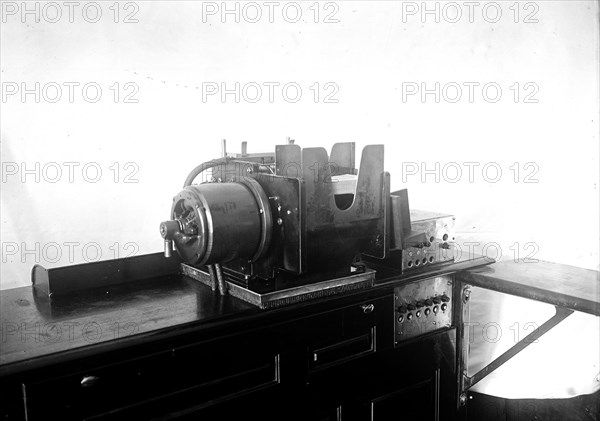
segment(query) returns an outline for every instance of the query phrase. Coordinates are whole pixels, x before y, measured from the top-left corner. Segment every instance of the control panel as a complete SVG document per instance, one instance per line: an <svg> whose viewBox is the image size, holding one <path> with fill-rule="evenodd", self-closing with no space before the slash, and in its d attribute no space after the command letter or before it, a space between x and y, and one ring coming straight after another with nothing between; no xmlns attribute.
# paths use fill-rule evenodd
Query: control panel
<svg viewBox="0 0 600 421"><path fill-rule="evenodd" d="M395 344L397 345L402 341L452 325L452 293L453 279L452 275L446 275L415 282L394 288L395 322Z"/></svg>
<svg viewBox="0 0 600 421"><path fill-rule="evenodd" d="M410 211L412 229L418 232L424 232L429 242L425 244L421 244L417 247L413 247L407 246L402 255L402 265L403 271L414 270L440 263L445 263L454 261L455 255L455 232L454 225L455 219L452 215L448 215L431 212L416 210Z"/></svg>

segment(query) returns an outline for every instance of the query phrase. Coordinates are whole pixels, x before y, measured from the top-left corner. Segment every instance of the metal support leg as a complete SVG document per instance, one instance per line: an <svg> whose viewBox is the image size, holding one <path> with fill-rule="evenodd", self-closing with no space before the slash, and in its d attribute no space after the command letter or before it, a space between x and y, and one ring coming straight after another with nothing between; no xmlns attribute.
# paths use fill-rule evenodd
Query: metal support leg
<svg viewBox="0 0 600 421"><path fill-rule="evenodd" d="M466 404L467 400L467 396L465 392L467 388L465 384L467 372L466 368L468 364L469 342L470 344L469 330L465 328L465 322L470 321L470 307L469 303L471 292L471 286L462 282L455 276L453 296L454 296L454 318L457 331L457 375L458 395L457 409L459 412L459 419L462 419L460 415Z"/></svg>

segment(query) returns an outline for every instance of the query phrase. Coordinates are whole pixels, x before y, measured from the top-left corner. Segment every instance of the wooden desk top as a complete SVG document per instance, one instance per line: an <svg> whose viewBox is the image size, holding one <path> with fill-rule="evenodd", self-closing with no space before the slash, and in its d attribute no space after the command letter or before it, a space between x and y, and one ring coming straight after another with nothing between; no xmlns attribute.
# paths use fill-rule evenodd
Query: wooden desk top
<svg viewBox="0 0 600 421"><path fill-rule="evenodd" d="M249 315L260 311L249 304L231 297L221 297L199 282L180 276L173 276L137 281L90 291L81 291L51 300L35 297L33 288L26 287L0 291L1 330L0 335L0 375L5 365L61 352L95 346L117 340L125 342L130 339L154 333L166 328L180 326L200 321L208 325L214 322L222 322L234 316Z"/></svg>
<svg viewBox="0 0 600 421"><path fill-rule="evenodd" d="M542 261L527 263L522 262L502 261L493 265L473 269L459 273L460 280L471 285L552 304L595 315L600 317L600 272L566 265Z"/></svg>
<svg viewBox="0 0 600 421"><path fill-rule="evenodd" d="M228 329L234 325L247 327L269 325L309 314L316 314L358 299L365 299L387 293L398 284L450 273L491 263L489 259L473 258L404 276L397 270L378 266L376 284L371 288L333 297L300 303L284 308L263 311L232 296L221 296L203 284L180 274L174 274L125 282L53 296L51 300L31 287L25 287L0 291L0 376L11 374L71 358L93 355L126 345L138 345L184 333L207 336L219 329ZM91 283L94 279L84 279Z"/></svg>

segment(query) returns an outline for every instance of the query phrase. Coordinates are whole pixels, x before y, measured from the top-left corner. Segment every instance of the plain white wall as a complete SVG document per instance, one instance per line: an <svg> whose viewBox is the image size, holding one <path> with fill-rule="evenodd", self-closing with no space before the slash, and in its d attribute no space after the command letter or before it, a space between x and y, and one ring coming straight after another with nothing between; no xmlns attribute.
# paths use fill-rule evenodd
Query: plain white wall
<svg viewBox="0 0 600 421"><path fill-rule="evenodd" d="M450 23L456 10L431 1L424 7L440 9L440 23L431 15L421 15L423 4L407 2L337 2L337 8L321 3L316 24L313 3L302 3L303 19L293 24L294 11L279 5L270 24L266 6L259 23L248 23L255 11L241 7L240 24L235 17L203 14L222 3L156 2L121 3L117 24L109 3L101 3L102 17L94 24L94 9L75 8L71 24L66 6L58 23L51 23L57 12L41 2L39 23L16 2L16 12L4 2L1 38L3 98L1 114L2 156L2 289L28 285L30 268L35 262L49 267L95 259L100 250L102 259L161 250L157 224L169 214L170 202L191 167L220 154L220 138L228 138L230 151L238 149L240 141L248 141L250 151L271 151L289 135L303 146L330 146L337 141L355 141L359 145L383 142L394 189L408 186L412 207L456 214L459 242L499 243L503 259L527 256L598 269L598 8L596 2L536 2L536 9L521 3L517 24L512 3L501 3L502 18L494 24L494 8L483 11L486 2L474 10L471 23L464 5L460 22ZM297 104L286 101L277 87L273 103L268 102L266 86L258 103L215 95L202 99L202 83L255 84L298 82L304 92ZM430 89L437 82L449 88L437 104L433 95L402 98L403 83L423 83ZM481 85L492 82L502 87L502 99L492 104L482 96ZM92 104L83 97L82 86L93 81L102 88L102 99ZM336 103L323 103L326 82L337 84ZM523 103L527 82L537 85L536 103ZM445 100L455 95L449 83L462 84L463 96L456 104ZM22 88L32 89L40 82L39 104L33 94L20 96ZM123 98L135 88L125 83L135 83L137 103L125 103ZM62 98L53 104L53 82L62 85ZM479 83L471 103L465 82ZM319 81L321 96L316 104L310 86ZM520 83L520 102L514 103L514 82ZM465 161L477 164L471 182ZM440 179L433 173L422 178L421 168L436 169ZM76 82L72 104L66 82ZM457 164L463 172L457 183L453 181ZM98 182L85 181L96 177L95 168L103 170ZM121 22L131 12L138 23ZM119 83L119 103L114 103L115 83ZM486 181L496 177L495 168L503 170L498 182ZM339 23L324 23L332 12ZM531 172L536 183L523 182ZM485 252L495 257L495 246ZM523 23L527 16L538 23ZM75 169L70 183L69 167Z"/></svg>

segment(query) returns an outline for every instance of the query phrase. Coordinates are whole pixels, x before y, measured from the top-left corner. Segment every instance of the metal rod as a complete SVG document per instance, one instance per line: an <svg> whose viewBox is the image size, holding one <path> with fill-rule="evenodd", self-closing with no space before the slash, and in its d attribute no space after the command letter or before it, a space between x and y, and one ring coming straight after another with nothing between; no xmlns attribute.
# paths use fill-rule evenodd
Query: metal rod
<svg viewBox="0 0 600 421"><path fill-rule="evenodd" d="M173 245L171 240L165 240L164 243L164 254L165 258L170 258L172 254Z"/></svg>
<svg viewBox="0 0 600 421"><path fill-rule="evenodd" d="M220 264L215 264L214 267L215 267L215 271L217 276L219 293L222 295L226 295L227 293L227 289L225 281L223 276L222 269Z"/></svg>
<svg viewBox="0 0 600 421"><path fill-rule="evenodd" d="M575 311L566 308L556 306L556 314L516 344L471 377L466 377L466 384L468 389L480 381L506 362L542 336Z"/></svg>

